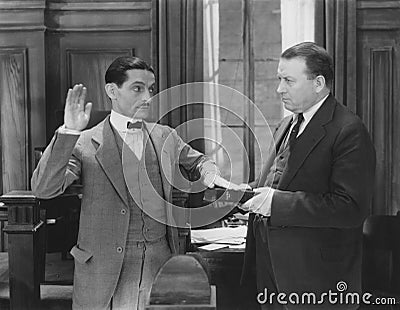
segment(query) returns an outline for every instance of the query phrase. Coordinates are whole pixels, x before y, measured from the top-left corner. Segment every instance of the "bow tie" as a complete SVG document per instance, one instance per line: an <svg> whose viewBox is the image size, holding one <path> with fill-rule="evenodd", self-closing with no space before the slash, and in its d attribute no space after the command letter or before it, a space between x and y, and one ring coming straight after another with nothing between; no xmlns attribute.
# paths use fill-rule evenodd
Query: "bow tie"
<svg viewBox="0 0 400 310"><path fill-rule="evenodd" d="M142 127L142 122L140 121L136 122L133 122L135 123L129 122L127 124L127 129L141 129Z"/></svg>

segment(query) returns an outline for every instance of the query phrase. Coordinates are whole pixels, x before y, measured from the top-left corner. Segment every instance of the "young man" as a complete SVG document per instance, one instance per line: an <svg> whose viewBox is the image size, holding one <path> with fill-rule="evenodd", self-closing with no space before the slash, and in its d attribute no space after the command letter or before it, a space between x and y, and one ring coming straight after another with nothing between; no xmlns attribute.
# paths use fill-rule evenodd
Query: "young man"
<svg viewBox="0 0 400 310"><path fill-rule="evenodd" d="M242 208L251 212L247 239L243 280L255 280L261 303L265 309L313 309L313 301L301 303L302 293L316 294L316 309L356 309L358 304L332 303L322 293L340 292L338 283L346 282L347 292L361 293L362 224L369 211L372 198L375 164L375 151L368 133L361 120L345 107L337 102L330 92L332 87L333 71L332 59L324 49L309 41L294 46L283 52L279 62L277 74L279 81L278 92L286 109L294 113L283 120L275 133L276 148L272 150L255 185L261 193L245 203ZM276 296L272 305L265 301L265 289L270 292L287 294L285 299L278 302ZM287 297L292 292L300 295L300 305L292 304ZM256 265L256 276L251 270Z"/></svg>
<svg viewBox="0 0 400 310"><path fill-rule="evenodd" d="M78 243L72 248L71 253L75 260L73 309L143 309L157 271L170 256L178 251L177 228L167 224L173 223L171 208L172 187L170 182L179 163L190 175L200 175L209 186L220 180L214 163L182 141L174 130L166 126L141 121L148 116L150 99L154 90L155 78L153 69L144 61L135 57L119 57L111 64L105 75L105 89L112 103L112 113L103 121L91 129L84 131L88 123L92 104L85 102L86 88L81 85L76 85L68 91L65 108L64 125L56 131L55 135L44 153L32 177L32 189L39 198L51 198L61 194L73 182L79 179L83 186Z"/></svg>

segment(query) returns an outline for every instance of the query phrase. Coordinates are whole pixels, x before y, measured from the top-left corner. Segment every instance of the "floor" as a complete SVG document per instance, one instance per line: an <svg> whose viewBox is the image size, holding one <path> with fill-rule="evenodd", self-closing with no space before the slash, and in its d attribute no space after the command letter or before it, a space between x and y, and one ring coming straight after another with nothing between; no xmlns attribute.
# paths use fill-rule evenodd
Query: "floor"
<svg viewBox="0 0 400 310"><path fill-rule="evenodd" d="M72 301L72 290L73 268L73 260L61 260L61 253L52 253L46 255L46 261L45 274L46 284L41 284L41 309L46 310L64 310L71 309ZM4 252L0 252L0 310L9 310L9 304L8 261L8 255Z"/></svg>

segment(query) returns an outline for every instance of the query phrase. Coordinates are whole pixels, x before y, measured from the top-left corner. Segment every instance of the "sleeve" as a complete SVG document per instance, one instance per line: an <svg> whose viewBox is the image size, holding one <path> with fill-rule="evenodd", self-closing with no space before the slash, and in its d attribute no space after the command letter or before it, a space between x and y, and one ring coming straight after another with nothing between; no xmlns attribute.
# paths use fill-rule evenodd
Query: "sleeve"
<svg viewBox="0 0 400 310"><path fill-rule="evenodd" d="M367 131L363 125L357 122L343 127L337 137L332 149L333 159L331 173L329 177L330 189L325 193L315 193L300 191L295 192L280 190L275 191L272 199L271 224L275 226L325 227L338 228L348 228L360 226L368 214L372 197L375 167L375 151Z"/></svg>
<svg viewBox="0 0 400 310"><path fill-rule="evenodd" d="M67 187L80 178L81 170L81 150L79 140L80 135L67 134L60 132L57 130L50 143L45 150L36 168L33 173L31 181L32 190L38 198L47 199L53 198L63 193Z"/></svg>
<svg viewBox="0 0 400 310"><path fill-rule="evenodd" d="M183 141L173 128L171 129L171 133L174 138L176 147L176 156L179 160L179 164L188 174L190 180L197 180L202 177L209 173L214 173L219 175L219 170L215 163L210 158L198 151L194 149L189 145Z"/></svg>

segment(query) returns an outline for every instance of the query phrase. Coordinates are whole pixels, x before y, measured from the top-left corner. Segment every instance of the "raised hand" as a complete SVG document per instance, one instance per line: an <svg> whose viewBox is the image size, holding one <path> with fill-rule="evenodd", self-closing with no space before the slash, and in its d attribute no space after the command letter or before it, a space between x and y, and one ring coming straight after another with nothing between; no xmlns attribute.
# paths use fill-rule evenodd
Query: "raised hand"
<svg viewBox="0 0 400 310"><path fill-rule="evenodd" d="M85 104L85 100L87 93L87 89L81 84L76 84L73 88L68 90L65 107L64 114L64 124L66 129L81 130L85 129L89 121L92 107L91 101Z"/></svg>

